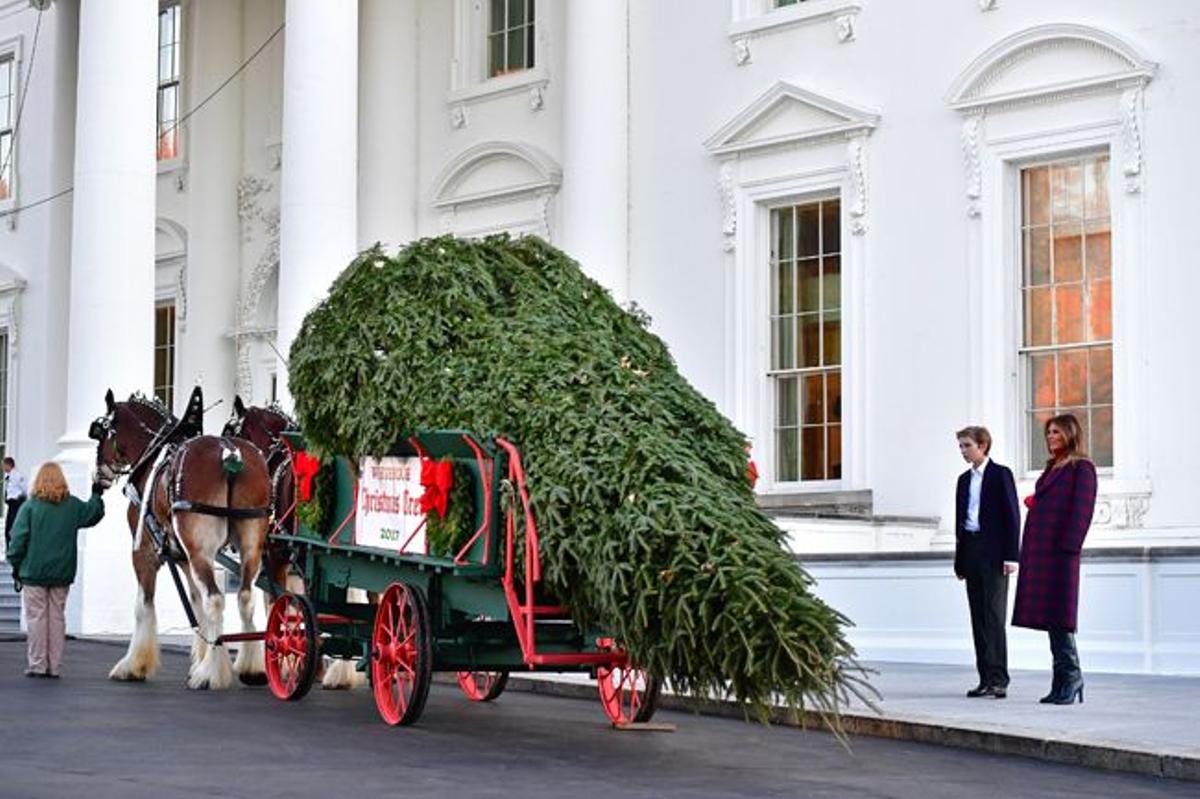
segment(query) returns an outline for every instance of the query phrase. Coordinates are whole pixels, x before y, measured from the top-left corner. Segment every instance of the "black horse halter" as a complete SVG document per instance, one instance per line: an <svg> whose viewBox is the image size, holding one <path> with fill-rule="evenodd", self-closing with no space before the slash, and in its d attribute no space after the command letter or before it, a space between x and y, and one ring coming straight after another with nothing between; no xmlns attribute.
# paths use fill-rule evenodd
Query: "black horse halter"
<svg viewBox="0 0 1200 799"><path fill-rule="evenodd" d="M89 426L88 437L97 441L97 465L101 462L102 447L109 438L114 438L113 443L114 462L108 465L116 476L131 474L159 448L160 440L173 427L171 414L158 401L152 402L138 395L134 395L130 400L130 404L139 404L161 414L163 418L162 423L158 429L153 428L146 424L136 413L131 415L139 428L149 436L150 440L142 455L136 463L127 460L115 438L116 433L115 420L116 408L104 415L96 418Z"/></svg>

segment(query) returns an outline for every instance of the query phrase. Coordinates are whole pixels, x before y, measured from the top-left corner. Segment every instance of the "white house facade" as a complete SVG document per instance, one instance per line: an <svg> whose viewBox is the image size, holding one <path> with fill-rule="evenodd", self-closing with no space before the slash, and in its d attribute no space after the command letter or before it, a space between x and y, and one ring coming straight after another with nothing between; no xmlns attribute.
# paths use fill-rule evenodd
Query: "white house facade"
<svg viewBox="0 0 1200 799"><path fill-rule="evenodd" d="M211 403L205 427L219 428L235 392L254 402L287 397L285 354L305 314L359 248L438 235L535 234L568 251L619 300L647 310L685 375L752 439L761 506L778 520L828 599L857 623L850 636L866 658L972 662L965 596L952 574L954 478L962 470L953 431L970 423L990 427L996 460L1012 466L1026 495L1044 462L1040 424L1057 411L1079 415L1100 474L1100 497L1085 553L1079 644L1089 668L1200 675L1200 531L1198 431L1185 414L1200 392L1190 324L1200 279L1187 254L1200 251L1192 177L1200 173L1200 15L1190 2L947 0L917 4L864 0L116 0L0 0L0 445L26 470L51 457L64 463L81 492L94 448L84 434L106 392L155 391L179 411L197 380ZM120 495L112 493L106 522L81 536L81 571L68 621L80 633L127 632L134 595ZM1044 636L1014 630L1009 648L1015 667L1046 664ZM183 613L165 597L161 625L183 630Z"/></svg>

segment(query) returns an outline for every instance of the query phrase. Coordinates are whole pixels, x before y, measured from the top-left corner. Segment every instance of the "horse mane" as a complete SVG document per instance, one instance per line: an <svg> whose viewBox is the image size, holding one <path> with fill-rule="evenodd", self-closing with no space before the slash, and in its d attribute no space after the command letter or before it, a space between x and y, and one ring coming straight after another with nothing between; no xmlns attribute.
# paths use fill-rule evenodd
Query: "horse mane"
<svg viewBox="0 0 1200 799"><path fill-rule="evenodd" d="M162 400L156 396L147 396L139 391L132 394L126 404L129 409L142 421L150 426L157 425L161 427L163 422L174 419L173 415Z"/></svg>

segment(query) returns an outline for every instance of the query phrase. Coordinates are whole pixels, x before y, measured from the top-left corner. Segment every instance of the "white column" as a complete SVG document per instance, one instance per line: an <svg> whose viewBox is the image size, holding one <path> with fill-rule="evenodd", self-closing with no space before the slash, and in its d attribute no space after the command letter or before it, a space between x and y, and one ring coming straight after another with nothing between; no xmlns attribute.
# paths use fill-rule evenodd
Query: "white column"
<svg viewBox="0 0 1200 799"><path fill-rule="evenodd" d="M564 157L561 196L562 225L561 246L579 261L588 274L610 290L618 303L628 300L630 289L628 253L629 240L628 57L628 0L580 0L563 5L566 15L564 102Z"/></svg>
<svg viewBox="0 0 1200 799"><path fill-rule="evenodd" d="M410 241L416 234L417 190L417 4L392 0L361 0L360 9L359 114L358 241L360 249L382 241L390 251Z"/></svg>
<svg viewBox="0 0 1200 799"><path fill-rule="evenodd" d="M80 13L68 332L66 420L58 458L76 494L87 494L89 468L94 459L95 443L85 437L89 421L104 412L104 393L110 386L118 397L152 389L156 176L155 143L156 114L157 0L82 0ZM129 630L135 583L129 565L129 537L122 498L115 490L106 496L106 520L82 534L76 585L69 598L68 630L89 633Z"/></svg>
<svg viewBox="0 0 1200 799"><path fill-rule="evenodd" d="M226 403L213 409L204 421L207 432L218 431L230 411L235 370L234 343L228 333L235 328L241 251L239 220L232 207L241 173L242 80L230 82L190 120L181 142L191 167L188 173L189 227L185 297L180 297L179 312L186 301L186 319L180 323L177 387L183 403L196 380L201 380L207 404L223 398ZM193 98L207 97L242 64L242 0L207 0L187 6L190 12L185 23L185 51Z"/></svg>
<svg viewBox="0 0 1200 799"><path fill-rule="evenodd" d="M110 386L119 398L136 389L151 391L153 378L153 337L156 163L155 158L157 27L158 0L124 0L118 3L82 0L80 16L70 290L66 430L61 442L66 461L91 462L94 444L85 438L89 421L104 412L104 393Z"/></svg>
<svg viewBox="0 0 1200 799"><path fill-rule="evenodd" d="M358 0L288 0L286 8L286 45L284 65L279 298L277 346L285 359L306 313L325 296L332 281L356 254L357 234ZM291 391L281 391L286 403Z"/></svg>

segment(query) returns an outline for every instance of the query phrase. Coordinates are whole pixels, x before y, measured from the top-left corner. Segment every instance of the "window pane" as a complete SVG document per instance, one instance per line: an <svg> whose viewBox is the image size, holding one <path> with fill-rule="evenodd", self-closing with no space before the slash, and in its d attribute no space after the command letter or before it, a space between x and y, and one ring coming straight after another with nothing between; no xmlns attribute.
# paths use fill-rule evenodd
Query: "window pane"
<svg viewBox="0 0 1200 799"><path fill-rule="evenodd" d="M840 201L836 200L822 202L822 234L823 238L822 251L826 253L840 253Z"/></svg>
<svg viewBox="0 0 1200 799"><path fill-rule="evenodd" d="M804 425L823 425L825 421L825 394L824 375L819 373L803 376L803 391L802 402L803 408L802 421Z"/></svg>
<svg viewBox="0 0 1200 799"><path fill-rule="evenodd" d="M1097 466L1104 467L1111 467L1113 463L1113 412L1111 407L1097 408L1092 411L1090 454Z"/></svg>
<svg viewBox="0 0 1200 799"><path fill-rule="evenodd" d="M1112 347L1091 348L1090 355L1089 377L1091 401L1095 404L1104 405L1112 404L1113 400L1112 367Z"/></svg>
<svg viewBox="0 0 1200 799"><path fill-rule="evenodd" d="M802 429L801 480L822 480L826 478L825 465L825 452L824 445L825 427L807 427Z"/></svg>
<svg viewBox="0 0 1200 799"><path fill-rule="evenodd" d="M523 32L521 29L511 30L508 34L508 51L506 61L507 66L509 70L519 70L524 68L525 64L525 53Z"/></svg>
<svg viewBox="0 0 1200 799"><path fill-rule="evenodd" d="M1026 346L1044 346L1051 344L1051 325L1052 321L1051 298L1051 291L1050 287L1027 289L1025 295Z"/></svg>
<svg viewBox="0 0 1200 799"><path fill-rule="evenodd" d="M1082 291L1080 286L1059 286L1054 289L1055 305L1055 343L1061 344L1076 343L1083 340L1083 320Z"/></svg>
<svg viewBox="0 0 1200 799"><path fill-rule="evenodd" d="M1091 341L1104 341L1112 338L1111 308L1111 280L1105 280L1091 281L1089 288L1089 335Z"/></svg>
<svg viewBox="0 0 1200 799"><path fill-rule="evenodd" d="M835 370L827 373L826 380L827 397L826 404L828 418L831 423L841 422L841 403L842 399L841 378L841 372Z"/></svg>
<svg viewBox="0 0 1200 799"><path fill-rule="evenodd" d="M1049 283L1051 275L1050 240L1050 227L1040 227L1026 231L1024 235L1025 245L1025 285L1044 285Z"/></svg>
<svg viewBox="0 0 1200 799"><path fill-rule="evenodd" d="M794 312L795 308L794 292L795 288L793 275L794 265L792 261L781 261L776 268L776 291L774 297L774 312L780 314L789 314Z"/></svg>
<svg viewBox="0 0 1200 799"><path fill-rule="evenodd" d="M777 479L782 482L791 482L799 479L798 461L798 428L793 428L776 430L776 467Z"/></svg>
<svg viewBox="0 0 1200 799"><path fill-rule="evenodd" d="M823 302L825 311L839 309L841 296L840 287L840 256L828 256L823 259Z"/></svg>
<svg viewBox="0 0 1200 799"><path fill-rule="evenodd" d="M525 4L524 0L508 0L508 14L507 21L508 27L513 28L518 27L523 25L525 21Z"/></svg>
<svg viewBox="0 0 1200 799"><path fill-rule="evenodd" d="M168 46L159 48L158 75L160 83L171 79L172 65L172 48Z"/></svg>
<svg viewBox="0 0 1200 799"><path fill-rule="evenodd" d="M172 38L173 25L171 15L172 8L168 7L159 11L159 44L160 48L170 42Z"/></svg>
<svg viewBox="0 0 1200 799"><path fill-rule="evenodd" d="M840 312L824 313L824 365L841 365L841 341Z"/></svg>
<svg viewBox="0 0 1200 799"><path fill-rule="evenodd" d="M1055 225L1054 232L1054 247L1053 278L1056 283L1082 281L1082 228L1077 224Z"/></svg>
<svg viewBox="0 0 1200 799"><path fill-rule="evenodd" d="M503 73L505 68L504 47L504 35L502 34L493 34L488 37L488 61L489 65L488 74L490 78Z"/></svg>
<svg viewBox="0 0 1200 799"><path fill-rule="evenodd" d="M775 224L775 235L774 239L776 248L775 258L786 259L794 258L793 225L793 209L789 209L773 212L772 216Z"/></svg>
<svg viewBox="0 0 1200 799"><path fill-rule="evenodd" d="M1032 409L1044 409L1056 407L1057 399L1055 372L1055 354L1044 354L1031 356L1030 361L1030 386L1032 398Z"/></svg>
<svg viewBox="0 0 1200 799"><path fill-rule="evenodd" d="M1107 277L1111 274L1111 240L1110 225L1107 219L1096 222L1088 222L1085 238L1085 253L1087 276L1092 279Z"/></svg>
<svg viewBox="0 0 1200 799"><path fill-rule="evenodd" d="M827 428L828 448L828 479L840 479L842 475L842 458L841 425L832 425Z"/></svg>
<svg viewBox="0 0 1200 799"><path fill-rule="evenodd" d="M535 66L535 27L532 23L532 0L530 0L530 13L531 23L525 28L526 42L526 68L531 68Z"/></svg>
<svg viewBox="0 0 1200 799"><path fill-rule="evenodd" d="M1058 362L1058 387L1059 397L1058 402L1064 405L1086 405L1088 401L1087 395L1088 385L1088 354L1086 350L1071 350L1060 352Z"/></svg>
<svg viewBox="0 0 1200 799"><path fill-rule="evenodd" d="M1029 429L1030 440L1029 459L1029 467L1034 468L1039 468L1049 456L1045 443L1044 431L1045 423L1056 414L1052 409L1042 411L1036 411L1030 414Z"/></svg>
<svg viewBox="0 0 1200 799"><path fill-rule="evenodd" d="M775 319L773 326L773 369L791 369L796 367L795 355L794 316L784 316Z"/></svg>
<svg viewBox="0 0 1200 799"><path fill-rule="evenodd" d="M798 266L798 275L800 295L800 310L806 312L818 311L820 307L820 259L812 258L799 261Z"/></svg>
<svg viewBox="0 0 1200 799"><path fill-rule="evenodd" d="M1023 203L1023 225L1041 225L1049 222L1049 167L1037 167L1024 170Z"/></svg>
<svg viewBox="0 0 1200 799"><path fill-rule="evenodd" d="M797 208L798 220L798 257L819 255L819 204L812 204Z"/></svg>
<svg viewBox="0 0 1200 799"><path fill-rule="evenodd" d="M1108 191L1109 169L1109 159L1105 157L1099 157L1087 162L1085 169L1085 214L1088 219L1105 218L1109 216L1109 195Z"/></svg>
<svg viewBox="0 0 1200 799"><path fill-rule="evenodd" d="M502 32L505 28L505 0L491 0L489 24L489 33Z"/></svg>
<svg viewBox="0 0 1200 799"><path fill-rule="evenodd" d="M776 427L793 427L799 424L797 389L798 378L777 378L776 383Z"/></svg>
<svg viewBox="0 0 1200 799"><path fill-rule="evenodd" d="M798 367L816 367L821 365L820 354L820 314L813 313L799 316L800 328L799 334L800 342Z"/></svg>
<svg viewBox="0 0 1200 799"><path fill-rule="evenodd" d="M1079 221L1082 215L1082 166L1077 162L1051 165L1052 222Z"/></svg>

